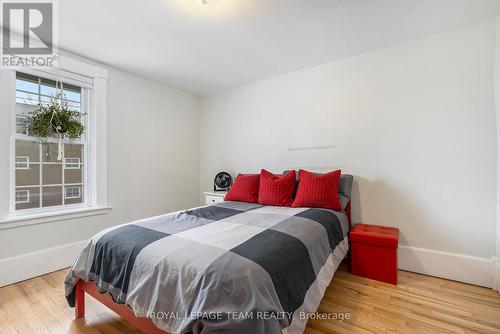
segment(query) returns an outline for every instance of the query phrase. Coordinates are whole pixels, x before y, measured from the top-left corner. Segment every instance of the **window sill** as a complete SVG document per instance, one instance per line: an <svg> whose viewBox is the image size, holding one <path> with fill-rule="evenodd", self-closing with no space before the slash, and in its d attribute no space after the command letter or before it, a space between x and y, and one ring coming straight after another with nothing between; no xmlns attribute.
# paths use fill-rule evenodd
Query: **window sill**
<svg viewBox="0 0 500 334"><path fill-rule="evenodd" d="M92 216L106 214L113 208L110 206L106 206L104 207L89 207L57 211L22 215L13 215L4 220L0 220L0 230L13 228L31 225L47 223L58 221Z"/></svg>

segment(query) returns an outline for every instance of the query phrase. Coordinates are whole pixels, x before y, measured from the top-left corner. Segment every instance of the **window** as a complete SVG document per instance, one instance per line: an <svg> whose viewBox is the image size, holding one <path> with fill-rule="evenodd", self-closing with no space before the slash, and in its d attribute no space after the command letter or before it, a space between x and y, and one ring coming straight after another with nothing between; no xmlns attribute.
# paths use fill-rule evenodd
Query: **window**
<svg viewBox="0 0 500 334"><path fill-rule="evenodd" d="M1 87L12 87L3 91L3 97L0 101L3 110L0 114L0 123L3 127L0 133L0 142L10 143L8 160L10 168L0 174L0 184L9 185L5 190L9 192L8 211L5 205L0 205L0 229L16 227L108 213L111 209L107 200L107 145L106 141L107 121L107 89L108 71L101 67L90 64L59 54L57 67L30 67L4 70L0 76ZM31 132L25 118L40 104L48 103L53 99L60 100L61 86L55 83L63 82L63 97L70 107L85 114L82 120L86 130L82 137L72 141L63 137L61 151L62 155L61 160L57 159L59 136L49 138L41 145Z"/></svg>
<svg viewBox="0 0 500 334"><path fill-rule="evenodd" d="M15 184L12 190L15 194L15 211L26 210L42 210L48 208L64 208L70 206L82 206L87 204L84 189L87 189L86 168L87 143L86 136L73 141L66 138L62 138L62 160L57 160L58 150L58 138L54 136L47 139L47 143L40 143L29 132L25 119L31 111L35 110L38 104L48 104L54 99L60 102L61 96L60 83L53 80L24 73L16 72L16 97L15 111L16 115L15 134ZM74 110L85 112L88 89L63 81L62 99ZM86 117L82 116L82 122L87 126Z"/></svg>
<svg viewBox="0 0 500 334"><path fill-rule="evenodd" d="M65 161L64 166L65 169L80 169L80 158L65 158L64 161Z"/></svg>
<svg viewBox="0 0 500 334"><path fill-rule="evenodd" d="M16 156L15 161L15 165L16 169L28 169L30 168L29 163L29 156Z"/></svg>
<svg viewBox="0 0 500 334"><path fill-rule="evenodd" d="M15 196L15 200L16 204L18 204L29 203L30 199L30 191L28 190L17 190Z"/></svg>
<svg viewBox="0 0 500 334"><path fill-rule="evenodd" d="M80 198L81 196L81 187L66 187L65 190L65 198L68 199Z"/></svg>

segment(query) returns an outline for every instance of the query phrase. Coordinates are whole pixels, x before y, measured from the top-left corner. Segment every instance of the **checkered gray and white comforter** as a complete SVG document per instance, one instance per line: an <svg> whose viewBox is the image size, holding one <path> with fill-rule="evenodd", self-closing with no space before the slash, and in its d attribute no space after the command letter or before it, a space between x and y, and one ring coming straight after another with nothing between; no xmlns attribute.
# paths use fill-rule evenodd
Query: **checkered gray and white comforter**
<svg viewBox="0 0 500 334"><path fill-rule="evenodd" d="M307 320L303 315L316 311L326 288L348 248L347 236L348 224L345 214L324 209L277 207L238 202L223 202L217 204L146 219L110 228L95 235L88 243L70 270L65 281L66 296L70 305L74 307L74 288L78 280L95 281L100 291L109 293L117 303L126 303L138 317L148 317L160 328L171 333L274 333L302 333Z"/></svg>

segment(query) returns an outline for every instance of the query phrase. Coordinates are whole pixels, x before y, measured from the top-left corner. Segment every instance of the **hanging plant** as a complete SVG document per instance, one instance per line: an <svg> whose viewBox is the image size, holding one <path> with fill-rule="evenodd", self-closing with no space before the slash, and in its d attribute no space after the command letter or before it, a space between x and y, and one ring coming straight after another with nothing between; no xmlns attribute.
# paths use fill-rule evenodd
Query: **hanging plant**
<svg viewBox="0 0 500 334"><path fill-rule="evenodd" d="M51 99L51 102L47 105L39 104L35 111L29 112L25 122L26 122L29 133L38 138L41 143L47 143L49 137L55 136L59 136L58 155L58 160L62 160L62 138L65 134L70 140L78 139L84 133L85 127L80 121L82 116L86 114L69 108L67 103L62 103L55 99Z"/></svg>
<svg viewBox="0 0 500 334"><path fill-rule="evenodd" d="M66 103L60 104L54 100L48 105L43 105L39 104L37 109L29 113L26 119L26 122L28 126L28 131L42 142L46 143L48 138L54 135L67 135L68 138L72 140L79 138L84 133L85 127L80 121L81 118L84 114L78 111L70 109Z"/></svg>

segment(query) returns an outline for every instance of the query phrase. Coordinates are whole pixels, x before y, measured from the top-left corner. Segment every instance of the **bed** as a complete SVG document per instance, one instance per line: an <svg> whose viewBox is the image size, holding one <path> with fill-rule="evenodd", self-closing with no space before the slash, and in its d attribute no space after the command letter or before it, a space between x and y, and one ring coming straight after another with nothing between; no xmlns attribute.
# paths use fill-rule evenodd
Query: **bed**
<svg viewBox="0 0 500 334"><path fill-rule="evenodd" d="M84 316L84 292L91 295L146 333L252 333L303 333L307 320L306 314L315 312L338 266L348 252L349 204L343 212L317 208L299 208L268 206L250 203L228 201L211 205L154 217L110 228L95 235L87 244L71 268L65 280L66 297L70 306L76 307L76 317Z"/></svg>

